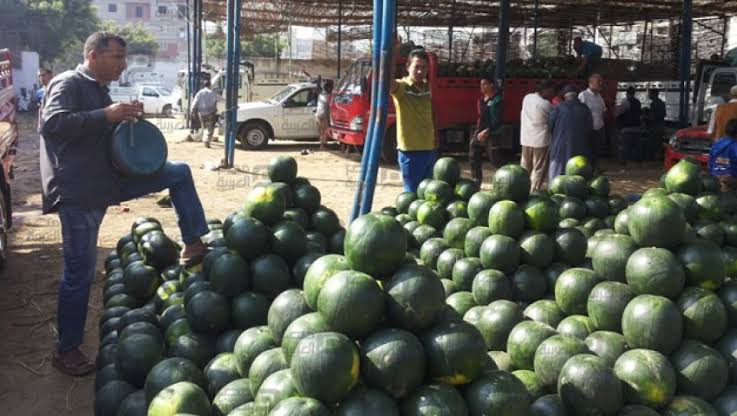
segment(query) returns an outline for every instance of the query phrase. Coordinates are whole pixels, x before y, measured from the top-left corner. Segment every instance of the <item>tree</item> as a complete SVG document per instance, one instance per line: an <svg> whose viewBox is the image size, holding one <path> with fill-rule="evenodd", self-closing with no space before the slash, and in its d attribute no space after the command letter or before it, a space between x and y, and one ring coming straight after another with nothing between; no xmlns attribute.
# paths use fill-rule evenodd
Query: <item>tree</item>
<svg viewBox="0 0 737 416"><path fill-rule="evenodd" d="M206 48L205 46L206 57L218 60L223 60L226 56L226 38L225 34L221 25L217 25L213 34L207 35L206 40Z"/></svg>
<svg viewBox="0 0 737 416"><path fill-rule="evenodd" d="M127 53L131 56L136 54L153 56L158 49L159 45L154 35L139 23L120 26L111 21L106 21L101 24L100 29L118 34L125 39L127 46Z"/></svg>
<svg viewBox="0 0 737 416"><path fill-rule="evenodd" d="M81 57L82 51L80 46L89 35L97 29L99 22L89 0L0 0L0 15L2 19L3 31L20 33L21 46L38 52L42 62L47 64L68 55ZM77 59L77 63L82 61Z"/></svg>
<svg viewBox="0 0 737 416"><path fill-rule="evenodd" d="M286 45L283 41L277 39L277 37L273 35L266 35L260 34L255 36L253 40L249 41L241 41L241 56L246 58L253 57L264 57L271 58L280 56L281 52Z"/></svg>

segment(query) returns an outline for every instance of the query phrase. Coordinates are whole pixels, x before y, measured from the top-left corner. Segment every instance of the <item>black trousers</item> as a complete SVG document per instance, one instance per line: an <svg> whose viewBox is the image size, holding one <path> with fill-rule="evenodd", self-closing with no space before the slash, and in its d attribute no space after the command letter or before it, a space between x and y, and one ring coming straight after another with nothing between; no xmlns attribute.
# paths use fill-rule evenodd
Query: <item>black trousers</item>
<svg viewBox="0 0 737 416"><path fill-rule="evenodd" d="M474 180L480 185L482 181L483 171L483 163L485 155L490 160L493 166L497 166L498 162L497 150L491 144L494 138L490 137L484 142L479 142L474 136L469 143L469 159L470 169Z"/></svg>

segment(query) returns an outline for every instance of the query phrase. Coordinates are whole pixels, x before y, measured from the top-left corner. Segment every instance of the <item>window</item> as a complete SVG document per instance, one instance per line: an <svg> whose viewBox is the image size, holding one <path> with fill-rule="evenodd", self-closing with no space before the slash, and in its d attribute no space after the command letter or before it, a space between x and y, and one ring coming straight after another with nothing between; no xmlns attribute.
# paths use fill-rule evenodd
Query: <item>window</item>
<svg viewBox="0 0 737 416"><path fill-rule="evenodd" d="M117 11L117 5L115 4L108 4L108 12L111 13L116 13Z"/></svg>
<svg viewBox="0 0 737 416"><path fill-rule="evenodd" d="M287 102L289 103L288 106L295 107L316 106L317 100L317 92L316 88L302 90L293 95Z"/></svg>
<svg viewBox="0 0 737 416"><path fill-rule="evenodd" d="M152 88L144 87L142 95L145 97L157 97L159 96L157 92L153 89Z"/></svg>
<svg viewBox="0 0 737 416"><path fill-rule="evenodd" d="M186 5L177 5L177 12L178 16L180 19L184 19L185 18L187 14L187 10Z"/></svg>
<svg viewBox="0 0 737 416"><path fill-rule="evenodd" d="M721 97L725 102L729 101L729 92L732 86L734 86L737 82L733 73L717 73L714 77L710 95L713 97Z"/></svg>
<svg viewBox="0 0 737 416"><path fill-rule="evenodd" d="M135 9L135 17L138 18L142 18L143 16L143 6L136 6Z"/></svg>
<svg viewBox="0 0 737 416"><path fill-rule="evenodd" d="M162 5L164 6L159 5L161 6L158 6L158 14L161 15L166 15L168 10L167 7L168 6Z"/></svg>

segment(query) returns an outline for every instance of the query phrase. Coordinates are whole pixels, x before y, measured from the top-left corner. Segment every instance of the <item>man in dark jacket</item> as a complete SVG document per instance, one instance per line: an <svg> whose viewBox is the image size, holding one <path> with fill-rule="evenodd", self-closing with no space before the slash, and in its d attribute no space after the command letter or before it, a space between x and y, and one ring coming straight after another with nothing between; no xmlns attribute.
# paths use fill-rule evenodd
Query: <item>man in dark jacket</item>
<svg viewBox="0 0 737 416"><path fill-rule="evenodd" d="M569 84L561 90L564 100L554 108L549 117L549 126L552 134L549 157L550 157L548 177L548 184L552 184L554 178L565 173L565 166L568 160L574 156L583 155L590 159L594 149L589 139L593 124L592 114L588 107L578 99L578 92L575 86Z"/></svg>
<svg viewBox="0 0 737 416"><path fill-rule="evenodd" d="M57 316L58 338L51 365L67 375L80 376L92 372L95 366L80 349L83 339L91 283L94 279L99 229L108 206L168 188L176 212L184 246L182 258L191 264L201 260L207 250L200 237L208 232L203 210L195 189L190 169L186 164L168 162L158 174L142 178L124 178L119 176L110 159L108 148L114 129L121 121L131 121L142 116L143 106L138 102L112 104L106 84L117 79L126 67L126 43L120 36L105 32L96 32L86 40L84 48L85 61L74 70L63 73L54 78L48 86L43 105L41 119L40 165L44 214L57 212L61 223L63 244L64 268L59 288Z"/></svg>
<svg viewBox="0 0 737 416"><path fill-rule="evenodd" d="M647 145L644 152L644 156L646 160L655 160L662 152L662 146L664 141L665 131L666 105L664 101L660 98L658 89L651 89L648 94L651 101L646 119L648 136Z"/></svg>
<svg viewBox="0 0 737 416"><path fill-rule="evenodd" d="M618 150L618 157L620 164L625 165L629 161L641 161L642 157L641 116L642 116L641 103L635 96L636 91L634 87L628 87L626 94L626 98L617 105L616 110L617 119L620 130L620 134Z"/></svg>
<svg viewBox="0 0 737 416"><path fill-rule="evenodd" d="M483 156L485 151L494 166L499 162L496 158L494 150L495 142L498 138L501 130L502 118L502 99L501 94L498 94L494 85L490 77L484 75L480 82L480 88L482 96L477 104L478 114L478 119L476 128L471 138L469 149L469 158L471 171L475 181L480 185L482 181L482 174Z"/></svg>

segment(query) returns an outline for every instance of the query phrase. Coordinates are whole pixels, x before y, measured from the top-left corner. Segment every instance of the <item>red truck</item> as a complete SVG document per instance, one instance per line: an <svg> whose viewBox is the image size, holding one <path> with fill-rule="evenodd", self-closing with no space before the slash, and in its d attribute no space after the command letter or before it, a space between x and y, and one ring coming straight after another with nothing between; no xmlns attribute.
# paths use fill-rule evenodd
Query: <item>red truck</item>
<svg viewBox="0 0 737 416"><path fill-rule="evenodd" d="M480 97L479 77L440 76L439 71L439 62L436 54L429 52L429 82L431 87L433 104L439 132L441 151L467 150L468 140L477 120L477 102ZM331 138L345 144L360 146L364 143L370 110L371 60L365 57L352 63L338 82L333 92L330 108L329 134ZM521 107L524 96L533 91L542 79L524 78L509 78L504 81L503 112L504 134L499 144L501 148L516 151L519 146L519 124ZM382 155L385 162L392 163L396 162L396 143L395 114L392 102L389 110L387 129ZM604 97L608 107L613 109L617 90L617 81L607 81L605 85ZM561 79L556 81L561 84L574 83L582 89L586 86L584 80L567 80ZM397 77L405 75L405 59L398 64Z"/></svg>
<svg viewBox="0 0 737 416"><path fill-rule="evenodd" d="M12 57L10 51L6 49L0 49L0 158L2 165L2 173L0 177L0 270L4 267L6 261L8 237L8 232L12 223L10 184L13 174L13 163L18 141L18 130L16 116L16 99L14 91L12 73Z"/></svg>

